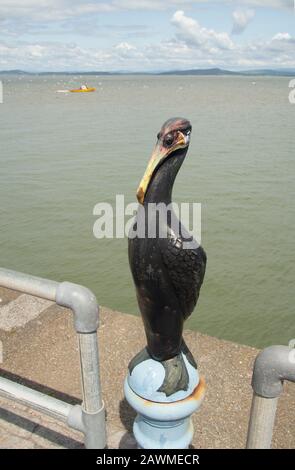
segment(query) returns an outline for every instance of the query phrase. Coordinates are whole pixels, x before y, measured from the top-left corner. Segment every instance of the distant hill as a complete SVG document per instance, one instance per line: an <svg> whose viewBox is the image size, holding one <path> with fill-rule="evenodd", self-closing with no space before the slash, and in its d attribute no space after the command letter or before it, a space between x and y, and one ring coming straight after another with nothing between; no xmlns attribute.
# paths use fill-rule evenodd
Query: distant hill
<svg viewBox="0 0 295 470"><path fill-rule="evenodd" d="M99 71L95 71L83 72L77 71L79 72L44 72L36 73L36 75L64 75L69 76L78 75L82 76L97 75L115 75L119 74L116 72L112 73L112 72Z"/></svg>
<svg viewBox="0 0 295 470"><path fill-rule="evenodd" d="M218 76L225 75L241 75L242 72L235 72L227 70L225 70L217 68L212 68L210 69L200 69L180 70L175 70L171 71L161 72L160 75L198 75L202 76L207 75L205 76L212 75L220 75Z"/></svg>
<svg viewBox="0 0 295 470"><path fill-rule="evenodd" d="M5 71L0 71L0 74L3 75L23 75L23 74L27 75L30 73L20 70L7 70Z"/></svg>
<svg viewBox="0 0 295 470"><path fill-rule="evenodd" d="M262 69L264 70L255 70L245 71L242 73L243 75L260 76L285 76L290 77L288 76L295 77L295 70L287 70L281 69L283 70Z"/></svg>
<svg viewBox="0 0 295 470"><path fill-rule="evenodd" d="M200 69L182 70L178 70L163 72L160 73L160 75L179 75L183 76L187 75L202 76L206 75L207 76L268 76L295 76L295 70L261 70L237 71L233 71L225 70L218 68L213 68L211 69Z"/></svg>
<svg viewBox="0 0 295 470"><path fill-rule="evenodd" d="M79 72L81 71L73 72L59 72L61 71L53 72L48 71L46 72L30 72L19 70L7 70L5 71L0 71L0 75L31 75L42 76L47 75L45 76L58 75L69 76L78 75L82 76L97 75L117 75L118 73L99 71Z"/></svg>
<svg viewBox="0 0 295 470"><path fill-rule="evenodd" d="M183 76L272 76L277 77L282 76L291 77L295 77L295 69L282 69L278 70L268 69L257 70L233 71L217 68L212 68L208 69L200 69L178 70L159 72L123 72L89 71L83 72L79 71L69 72L28 72L20 70L14 70L0 71L0 75L37 75L46 76L59 75L72 76L76 75L83 76L92 76L96 75L100 76L123 75L155 75L166 76L170 75Z"/></svg>

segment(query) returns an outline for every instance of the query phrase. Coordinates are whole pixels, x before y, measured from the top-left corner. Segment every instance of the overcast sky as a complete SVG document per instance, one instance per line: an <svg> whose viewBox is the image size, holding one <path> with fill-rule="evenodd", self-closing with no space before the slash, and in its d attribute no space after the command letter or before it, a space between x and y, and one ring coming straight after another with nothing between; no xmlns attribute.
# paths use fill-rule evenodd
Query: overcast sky
<svg viewBox="0 0 295 470"><path fill-rule="evenodd" d="M0 0L0 70L13 69L21 69L29 71L54 71L92 70L111 71L156 71L178 69L219 67L231 69L276 68L295 68L295 15L294 0L91 0Z"/></svg>

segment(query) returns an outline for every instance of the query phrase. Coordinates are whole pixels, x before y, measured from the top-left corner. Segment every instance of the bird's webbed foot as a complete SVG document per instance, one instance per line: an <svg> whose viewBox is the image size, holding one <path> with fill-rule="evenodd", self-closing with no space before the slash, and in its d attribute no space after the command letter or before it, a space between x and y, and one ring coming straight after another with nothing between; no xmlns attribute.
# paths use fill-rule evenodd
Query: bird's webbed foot
<svg viewBox="0 0 295 470"><path fill-rule="evenodd" d="M179 391L187 391L189 386L189 375L186 364L183 357L185 356L190 365L197 369L197 365L190 351L183 340L181 348L181 351L178 355L166 360L158 361L163 367L165 371L165 376L162 384L157 391L164 393L167 397L172 395ZM130 375L131 375L135 367L145 361L150 359L155 360L148 352L147 348L145 348L137 354L129 363L128 367Z"/></svg>
<svg viewBox="0 0 295 470"><path fill-rule="evenodd" d="M167 397L181 390L186 391L188 390L189 382L189 376L187 368L182 353L184 354L188 362L197 370L197 365L194 359L192 354L183 339L181 349L181 353L174 357L168 360L161 362L165 370L165 378L161 387L157 390L166 394Z"/></svg>
<svg viewBox="0 0 295 470"><path fill-rule="evenodd" d="M182 390L185 391L188 389L189 381L189 377L187 369L181 353L176 356L170 359L161 362L165 370L165 377L163 382L161 386L158 390L158 392L162 392L166 394L166 396L170 396L177 392Z"/></svg>

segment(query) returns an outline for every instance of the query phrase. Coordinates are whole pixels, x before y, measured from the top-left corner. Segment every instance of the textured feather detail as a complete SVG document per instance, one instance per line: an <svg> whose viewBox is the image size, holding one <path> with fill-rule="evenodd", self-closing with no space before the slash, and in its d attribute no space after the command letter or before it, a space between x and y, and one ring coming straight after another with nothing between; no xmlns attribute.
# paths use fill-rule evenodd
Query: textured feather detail
<svg viewBox="0 0 295 470"><path fill-rule="evenodd" d="M202 285L205 273L206 265L206 254L202 247L200 246L194 249L184 249L184 240L179 237L177 238L169 238L167 244L167 240L161 251L163 262L168 272L169 276L183 313L184 319L188 318L194 309L198 300L200 289Z"/></svg>

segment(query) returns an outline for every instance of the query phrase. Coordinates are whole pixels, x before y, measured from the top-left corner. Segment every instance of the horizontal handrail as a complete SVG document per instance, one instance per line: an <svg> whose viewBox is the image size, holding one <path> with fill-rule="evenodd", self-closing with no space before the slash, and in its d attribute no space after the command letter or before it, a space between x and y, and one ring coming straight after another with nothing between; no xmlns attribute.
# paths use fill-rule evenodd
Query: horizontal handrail
<svg viewBox="0 0 295 470"><path fill-rule="evenodd" d="M59 283L55 281L53 281L30 275L2 268L0 268L0 285L7 288L29 294L35 296L43 298L48 300L55 301L56 293Z"/></svg>

